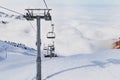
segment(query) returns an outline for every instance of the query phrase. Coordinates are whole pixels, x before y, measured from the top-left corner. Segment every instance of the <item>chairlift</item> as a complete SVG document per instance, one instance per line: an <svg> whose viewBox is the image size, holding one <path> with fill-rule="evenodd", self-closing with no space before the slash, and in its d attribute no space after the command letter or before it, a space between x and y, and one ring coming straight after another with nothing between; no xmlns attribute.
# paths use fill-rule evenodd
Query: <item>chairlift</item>
<svg viewBox="0 0 120 80"><path fill-rule="evenodd" d="M51 51L55 51L55 49L54 40L53 43L48 45L49 50Z"/></svg>
<svg viewBox="0 0 120 80"><path fill-rule="evenodd" d="M51 23L51 26L53 26L55 25Z"/></svg>
<svg viewBox="0 0 120 80"><path fill-rule="evenodd" d="M44 53L44 57L49 57L50 53L49 55L49 51L48 47L44 47L43 49L45 49L43 50L47 52Z"/></svg>
<svg viewBox="0 0 120 80"><path fill-rule="evenodd" d="M56 36L54 30L54 24L51 24L52 28L52 31L48 32L47 34L47 38L50 39L55 39Z"/></svg>
<svg viewBox="0 0 120 80"><path fill-rule="evenodd" d="M53 44L49 44L48 47L49 52L46 53L48 54L44 54L44 57L50 57L50 58L54 57L58 57L56 53L55 55L55 50L54 41Z"/></svg>
<svg viewBox="0 0 120 80"><path fill-rule="evenodd" d="M47 34L47 38L50 39L55 39L55 35L56 36L54 32L48 32Z"/></svg>
<svg viewBox="0 0 120 80"><path fill-rule="evenodd" d="M51 46L48 46L50 51L55 51L55 49L54 45L49 45Z"/></svg>
<svg viewBox="0 0 120 80"><path fill-rule="evenodd" d="M48 48L46 47L44 47L43 50L48 50Z"/></svg>

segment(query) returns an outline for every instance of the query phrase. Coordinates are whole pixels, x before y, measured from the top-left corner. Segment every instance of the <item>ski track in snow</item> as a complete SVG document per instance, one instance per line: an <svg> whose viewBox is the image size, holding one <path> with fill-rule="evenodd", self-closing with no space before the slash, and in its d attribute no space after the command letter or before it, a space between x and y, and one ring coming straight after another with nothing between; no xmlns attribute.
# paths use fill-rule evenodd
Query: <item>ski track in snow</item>
<svg viewBox="0 0 120 80"><path fill-rule="evenodd" d="M63 73L66 72L73 70L84 68L93 67L98 66L102 68L105 68L106 65L111 63L114 64L120 64L120 59L114 59L111 58L106 60L107 62L96 61L92 61L93 64L84 65L76 67L70 68L56 72L50 75L49 75L44 79L42 80L46 80L58 75Z"/></svg>
<svg viewBox="0 0 120 80"><path fill-rule="evenodd" d="M96 54L90 55L79 55L79 57L75 56L77 55L71 57L59 59L59 57L56 59L47 59L42 57L42 62L46 64L47 61L47 65L56 64L55 68L56 67L58 67L62 62L63 61L67 59L67 61L65 61L65 64L68 62L68 65L64 65L62 66L64 67L60 67L54 71L46 73L45 74L43 80L47 80L52 79L55 77L61 75L59 74L63 74L67 72L71 72L75 70L79 70L94 67L92 68L99 67L103 69L107 68L108 66L109 68L108 64L113 64L115 65L120 64L120 61L119 56L118 56L120 51L118 50L114 52L114 50L110 50L109 52L107 51L100 52ZM0 69L2 75L3 73L3 76L0 76L1 78L0 80L9 80L7 79L12 80L36 80L35 71L34 69L36 69L36 65L35 60L36 60L36 56L34 56L35 53L32 52L28 50L28 51L21 49L15 49L15 51L12 47L11 50L8 54L7 56L9 57L5 58L0 57L1 64ZM71 59L72 60L74 61L72 62L76 62L77 59L77 63L79 58L80 60L80 58L84 59L84 58L88 58L87 60L85 59L85 64L75 64L73 68L73 66L74 65L70 64L69 63L71 63ZM22 70L25 72L21 72L20 75L16 75L16 78L12 78L13 75L8 73L12 71L14 71L12 72L17 74ZM114 74L114 73L108 71L112 77L113 74L114 76L115 77L117 76L115 75ZM8 74L11 78L4 77L4 75ZM100 58L97 56L101 56L100 59L97 59L97 57ZM94 60L93 57L96 57ZM88 61L88 59L89 59L91 60ZM51 69L53 67L52 65ZM119 80L120 80L120 79L116 79ZM31 55L32 53L33 55ZM75 61L73 60L75 59ZM81 62L83 61L79 61ZM87 61L87 64L86 62ZM27 76L24 76L25 75Z"/></svg>

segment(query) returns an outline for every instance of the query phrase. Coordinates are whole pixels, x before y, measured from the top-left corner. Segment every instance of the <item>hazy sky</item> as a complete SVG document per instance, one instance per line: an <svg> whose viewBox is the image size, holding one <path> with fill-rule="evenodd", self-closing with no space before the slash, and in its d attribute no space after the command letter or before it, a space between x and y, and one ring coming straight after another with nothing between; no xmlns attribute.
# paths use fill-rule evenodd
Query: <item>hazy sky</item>
<svg viewBox="0 0 120 80"><path fill-rule="evenodd" d="M79 5L120 5L120 0L61 0L63 1L59 0L46 0L46 1L49 5L53 4L51 5L59 5L57 6L62 5L74 5L72 6ZM9 6L16 6L16 5L20 6L21 4L21 7L26 6L26 7L30 7L30 5L33 6L31 5L38 6L43 5L43 0L0 0L0 4L6 6L4 5Z"/></svg>
<svg viewBox="0 0 120 80"><path fill-rule="evenodd" d="M64 7L74 7L78 6L76 7L83 5L102 5L100 6L105 5L120 5L120 0L61 0L63 1L59 0L46 0L46 1L51 8ZM45 8L43 1L44 0L0 0L0 5L5 7L9 7L10 8L18 11L22 11L23 12L25 8L39 8L44 7Z"/></svg>
<svg viewBox="0 0 120 80"><path fill-rule="evenodd" d="M118 0L66 0L62 1L52 0L47 1L49 2L58 4L71 5L105 5L103 4L112 5L116 5L120 4L120 1Z"/></svg>

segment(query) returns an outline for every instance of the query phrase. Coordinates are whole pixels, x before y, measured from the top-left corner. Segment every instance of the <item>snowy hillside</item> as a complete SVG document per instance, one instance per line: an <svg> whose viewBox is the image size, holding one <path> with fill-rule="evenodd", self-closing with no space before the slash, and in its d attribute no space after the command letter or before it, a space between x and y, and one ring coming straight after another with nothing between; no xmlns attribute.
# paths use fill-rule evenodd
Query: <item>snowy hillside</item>
<svg viewBox="0 0 120 80"><path fill-rule="evenodd" d="M64 57L51 60L48 62L43 62L43 72L44 72L43 74L45 78L45 80L81 80L79 79L86 80L118 80L120 79L119 75L120 71L119 66L120 68L120 50L107 50L99 52L92 54L75 55L74 56ZM49 67L46 68L46 64L47 66L49 63ZM47 74L47 78L46 76Z"/></svg>
<svg viewBox="0 0 120 80"><path fill-rule="evenodd" d="M32 48L30 48L22 44L12 42L8 41L1 41L0 39L0 57L3 58L8 57L6 56L10 54L8 54L9 52L18 54L18 53L22 55L22 54L25 55L29 55L33 56L31 55L35 56L36 54L36 50Z"/></svg>
<svg viewBox="0 0 120 80"><path fill-rule="evenodd" d="M28 66L28 64L31 63L33 63L34 59L33 61L34 58L32 57L36 55L36 50L33 49L25 46L26 45L21 44L13 43L15 42L0 41L0 73L1 77L0 75L0 80L6 80L10 79L11 80L13 79L13 80L17 80L15 77L15 75L17 78L17 75L14 74L18 74L16 73L20 71L20 73L23 66L24 64L24 66ZM21 79L21 80L25 80L23 79L22 78L22 76L19 80ZM14 78L13 78L13 74L14 76ZM4 76L6 75L7 77ZM29 60L29 63L28 62Z"/></svg>
<svg viewBox="0 0 120 80"><path fill-rule="evenodd" d="M42 79L45 80L80 80L78 79L87 80L119 80L120 78L119 73L120 75L120 50L118 49L107 49L102 51L101 51L91 54L81 54L64 57L49 58L43 58L42 56ZM14 43L8 42L0 41L0 80L37 80L35 79L36 73L36 52L35 50L19 44L19 46ZM6 55L6 51L4 50L7 50L7 58Z"/></svg>

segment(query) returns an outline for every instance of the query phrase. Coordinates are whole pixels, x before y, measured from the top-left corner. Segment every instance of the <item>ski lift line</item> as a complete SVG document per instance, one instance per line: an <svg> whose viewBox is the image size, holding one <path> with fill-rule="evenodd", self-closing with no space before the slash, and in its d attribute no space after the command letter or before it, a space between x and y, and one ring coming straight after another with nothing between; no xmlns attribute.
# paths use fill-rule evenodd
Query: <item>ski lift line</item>
<svg viewBox="0 0 120 80"><path fill-rule="evenodd" d="M50 24L52 25L50 26L54 26L54 24L52 20L51 20Z"/></svg>
<svg viewBox="0 0 120 80"><path fill-rule="evenodd" d="M35 28L34 27L31 22L28 21L34 31L36 32Z"/></svg>
<svg viewBox="0 0 120 80"><path fill-rule="evenodd" d="M30 21L29 21L25 19L30 25L34 32L36 32L36 30Z"/></svg>
<svg viewBox="0 0 120 80"><path fill-rule="evenodd" d="M48 8L47 4L45 0L43 0L44 3L47 9L48 9Z"/></svg>
<svg viewBox="0 0 120 80"><path fill-rule="evenodd" d="M52 26L52 32L54 32L54 26Z"/></svg>
<svg viewBox="0 0 120 80"><path fill-rule="evenodd" d="M54 32L48 32L47 35L47 39L55 39L56 36Z"/></svg>
<svg viewBox="0 0 120 80"><path fill-rule="evenodd" d="M21 15L25 15L23 14L18 12L10 9L6 8L2 6L0 6L0 8L13 12Z"/></svg>
<svg viewBox="0 0 120 80"><path fill-rule="evenodd" d="M0 6L0 8L2 8L9 11L22 15L23 15L23 14L13 10L6 8L2 6ZM34 31L36 32L36 31L31 22L28 21Z"/></svg>
<svg viewBox="0 0 120 80"><path fill-rule="evenodd" d="M36 32L36 30L30 21L29 21L25 19L28 23L29 22L30 25L35 32Z"/></svg>

